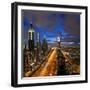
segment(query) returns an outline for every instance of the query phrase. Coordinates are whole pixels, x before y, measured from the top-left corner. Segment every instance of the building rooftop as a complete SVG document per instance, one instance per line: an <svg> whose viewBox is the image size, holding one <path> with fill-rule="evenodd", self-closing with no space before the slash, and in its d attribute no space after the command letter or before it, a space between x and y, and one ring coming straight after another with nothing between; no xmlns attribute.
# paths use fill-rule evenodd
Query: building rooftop
<svg viewBox="0 0 90 90"><path fill-rule="evenodd" d="M30 27L28 31L29 32L34 32L34 29L32 24L31 22Z"/></svg>

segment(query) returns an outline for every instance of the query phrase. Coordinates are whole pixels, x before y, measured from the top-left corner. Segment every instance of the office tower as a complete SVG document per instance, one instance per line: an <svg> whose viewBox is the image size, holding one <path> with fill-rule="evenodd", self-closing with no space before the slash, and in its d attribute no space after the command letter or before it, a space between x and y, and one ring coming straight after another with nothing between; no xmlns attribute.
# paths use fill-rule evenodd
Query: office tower
<svg viewBox="0 0 90 90"><path fill-rule="evenodd" d="M60 36L57 36L56 40L57 42L57 47L60 48L61 47L60 43L61 45L61 40Z"/></svg>
<svg viewBox="0 0 90 90"><path fill-rule="evenodd" d="M30 51L30 52L34 51L34 32L35 32L32 24L30 24L30 27L28 31L28 47Z"/></svg>
<svg viewBox="0 0 90 90"><path fill-rule="evenodd" d="M42 47L43 55L45 55L48 49L48 45L45 34L44 37L44 38L42 42Z"/></svg>
<svg viewBox="0 0 90 90"><path fill-rule="evenodd" d="M40 34L38 33L36 33L36 62L40 61L41 53L41 45L40 38Z"/></svg>

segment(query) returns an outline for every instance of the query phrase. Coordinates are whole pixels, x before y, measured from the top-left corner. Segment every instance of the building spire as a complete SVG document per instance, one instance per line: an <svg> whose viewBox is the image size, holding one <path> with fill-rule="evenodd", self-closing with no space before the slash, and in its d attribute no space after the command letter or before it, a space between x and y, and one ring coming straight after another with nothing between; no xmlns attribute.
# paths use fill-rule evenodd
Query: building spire
<svg viewBox="0 0 90 90"><path fill-rule="evenodd" d="M30 24L30 28L33 29L33 26L31 21Z"/></svg>

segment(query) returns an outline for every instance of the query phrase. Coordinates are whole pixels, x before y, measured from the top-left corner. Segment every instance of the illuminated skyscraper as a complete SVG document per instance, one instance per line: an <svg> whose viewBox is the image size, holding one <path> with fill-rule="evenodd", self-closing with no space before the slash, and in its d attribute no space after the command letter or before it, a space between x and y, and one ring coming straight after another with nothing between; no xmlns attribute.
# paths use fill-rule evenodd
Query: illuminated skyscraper
<svg viewBox="0 0 90 90"><path fill-rule="evenodd" d="M36 43L38 47L39 49L41 45L40 38L40 34L38 33L36 33Z"/></svg>
<svg viewBox="0 0 90 90"><path fill-rule="evenodd" d="M61 47L60 43L61 45L61 40L60 36L57 36L56 40L58 45L58 49L59 48Z"/></svg>
<svg viewBox="0 0 90 90"><path fill-rule="evenodd" d="M30 27L28 31L28 46L30 51L34 51L34 32L35 32L32 24L30 24Z"/></svg>
<svg viewBox="0 0 90 90"><path fill-rule="evenodd" d="M37 62L40 61L41 49L41 45L40 38L40 34L38 33L36 33L36 60Z"/></svg>

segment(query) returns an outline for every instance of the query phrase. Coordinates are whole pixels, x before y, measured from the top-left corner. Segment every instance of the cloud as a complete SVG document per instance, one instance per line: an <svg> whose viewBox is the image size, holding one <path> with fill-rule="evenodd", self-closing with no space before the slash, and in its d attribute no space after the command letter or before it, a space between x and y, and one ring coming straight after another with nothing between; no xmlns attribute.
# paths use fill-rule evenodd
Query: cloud
<svg viewBox="0 0 90 90"><path fill-rule="evenodd" d="M78 35L80 34L80 20L78 19L77 21L77 17L81 17L78 15L66 15L66 17L64 21L64 30L69 33L71 34Z"/></svg>
<svg viewBox="0 0 90 90"><path fill-rule="evenodd" d="M31 22L33 23L33 28L34 26L35 31L40 33L41 41L43 38L44 34L45 34L48 41L54 41L56 40L52 40L58 36L56 35L60 35L62 39L62 41L69 42L80 42L80 14L76 13L70 13L62 12L58 12L42 11L27 10L23 10L22 13L22 20L23 24L22 25L22 29L24 34L24 38L27 38L27 32Z"/></svg>

